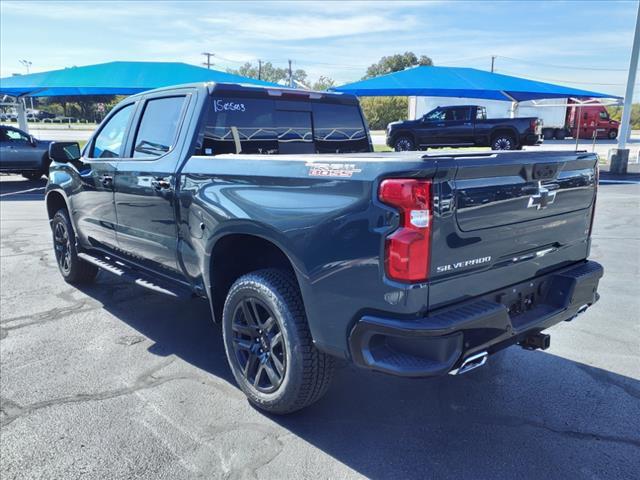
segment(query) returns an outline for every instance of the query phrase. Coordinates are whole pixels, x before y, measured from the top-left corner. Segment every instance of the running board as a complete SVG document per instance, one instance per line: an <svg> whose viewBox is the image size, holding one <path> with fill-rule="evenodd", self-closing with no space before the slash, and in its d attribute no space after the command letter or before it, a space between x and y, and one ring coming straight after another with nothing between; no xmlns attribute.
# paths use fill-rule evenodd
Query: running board
<svg viewBox="0 0 640 480"><path fill-rule="evenodd" d="M121 262L108 256L97 256L82 252L77 256L85 261L94 265L101 269L149 290L176 298L190 297L194 294L189 288L181 286L172 282L159 280L147 274L128 266Z"/></svg>

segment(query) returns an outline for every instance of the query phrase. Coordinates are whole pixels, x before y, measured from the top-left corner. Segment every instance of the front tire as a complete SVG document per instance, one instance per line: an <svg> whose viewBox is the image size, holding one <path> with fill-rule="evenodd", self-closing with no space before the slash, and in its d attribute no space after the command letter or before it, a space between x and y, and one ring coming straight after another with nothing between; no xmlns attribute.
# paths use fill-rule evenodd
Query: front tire
<svg viewBox="0 0 640 480"><path fill-rule="evenodd" d="M334 359L316 349L313 344L299 290L292 275L277 269L266 269L244 275L233 284L226 299L223 312L223 335L226 354L232 372L238 384L251 403L261 410L276 414L290 413L308 406L322 397L328 388L334 371Z"/></svg>
<svg viewBox="0 0 640 480"><path fill-rule="evenodd" d="M411 151L416 150L415 143L411 137L405 135L401 135L395 139L394 144L394 149L396 152L407 151Z"/></svg>
<svg viewBox="0 0 640 480"><path fill-rule="evenodd" d="M492 150L513 150L517 148L515 140L512 135L506 134L497 134L492 140L491 146Z"/></svg>
<svg viewBox="0 0 640 480"><path fill-rule="evenodd" d="M613 129L608 132L608 138L612 140L614 140L616 139L618 135L618 131L615 129Z"/></svg>
<svg viewBox="0 0 640 480"><path fill-rule="evenodd" d="M64 208L57 211L52 220L51 225L53 236L54 251L59 270L64 280L68 283L76 285L89 283L94 280L98 272L98 268L78 257L76 246L75 235L67 212Z"/></svg>

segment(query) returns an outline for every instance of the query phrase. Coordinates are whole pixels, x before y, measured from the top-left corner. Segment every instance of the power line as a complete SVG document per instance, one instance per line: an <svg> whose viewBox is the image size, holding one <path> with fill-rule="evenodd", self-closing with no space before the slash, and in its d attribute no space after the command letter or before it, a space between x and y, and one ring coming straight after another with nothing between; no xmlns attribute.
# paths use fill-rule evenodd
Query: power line
<svg viewBox="0 0 640 480"><path fill-rule="evenodd" d="M570 69L574 70L578 70L609 71L625 71L629 70L625 68L593 67L564 65L549 64L542 62L533 61L500 55L498 57L518 62L530 64L543 66L551 68Z"/></svg>
<svg viewBox="0 0 640 480"><path fill-rule="evenodd" d="M535 78L527 75L523 75L519 73L503 70L501 70L500 73L506 73L504 74L514 75L533 80L541 80L548 81L570 83L577 84L594 85L613 86L617 86L626 85L623 83L611 83L589 82L583 82L571 80L563 79L558 79L543 77L539 77Z"/></svg>

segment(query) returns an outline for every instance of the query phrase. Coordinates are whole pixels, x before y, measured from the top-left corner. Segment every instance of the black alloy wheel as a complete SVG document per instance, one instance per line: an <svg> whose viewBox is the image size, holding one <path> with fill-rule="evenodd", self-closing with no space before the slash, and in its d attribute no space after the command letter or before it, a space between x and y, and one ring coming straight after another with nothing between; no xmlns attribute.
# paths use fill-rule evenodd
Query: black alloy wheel
<svg viewBox="0 0 640 480"><path fill-rule="evenodd" d="M257 298L248 297L239 302L233 314L232 329L232 340L235 357L245 379L258 391L264 393L271 393L277 390L281 385L285 375L287 364L287 358L282 331L275 316L265 304Z"/></svg>
<svg viewBox="0 0 640 480"><path fill-rule="evenodd" d="M396 152L405 151L410 151L415 150L415 145L412 139L406 136L399 136L394 143L394 148Z"/></svg>
<svg viewBox="0 0 640 480"><path fill-rule="evenodd" d="M57 263L64 276L69 275L71 268L71 246L70 237L67 226L64 222L56 222L53 226L53 233L54 249Z"/></svg>
<svg viewBox="0 0 640 480"><path fill-rule="evenodd" d="M512 150L516 148L515 142L510 135L499 135L494 138L492 145L492 150Z"/></svg>

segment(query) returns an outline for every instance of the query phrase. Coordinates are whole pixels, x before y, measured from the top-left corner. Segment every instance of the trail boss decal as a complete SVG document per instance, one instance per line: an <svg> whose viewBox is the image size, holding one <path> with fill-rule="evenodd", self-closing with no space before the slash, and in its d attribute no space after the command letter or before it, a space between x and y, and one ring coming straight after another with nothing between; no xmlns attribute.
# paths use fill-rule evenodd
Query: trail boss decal
<svg viewBox="0 0 640 480"><path fill-rule="evenodd" d="M311 162L305 164L309 169L308 176L325 177L340 177L347 178L352 177L353 173L358 173L362 171L361 169L357 168L355 164L339 163L321 163Z"/></svg>
<svg viewBox="0 0 640 480"><path fill-rule="evenodd" d="M454 271L463 268L479 265L490 262L492 257L488 255L487 257L483 257L464 261L456 262L452 264L449 264L436 267L436 271L439 273Z"/></svg>

